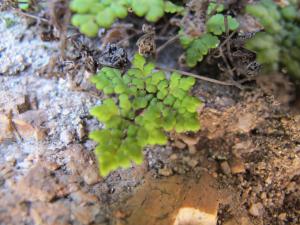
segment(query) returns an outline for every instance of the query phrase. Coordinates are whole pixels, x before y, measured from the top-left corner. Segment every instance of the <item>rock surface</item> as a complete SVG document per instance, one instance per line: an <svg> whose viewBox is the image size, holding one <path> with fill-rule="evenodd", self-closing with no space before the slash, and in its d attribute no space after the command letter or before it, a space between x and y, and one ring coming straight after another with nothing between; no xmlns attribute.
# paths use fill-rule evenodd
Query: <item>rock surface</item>
<svg viewBox="0 0 300 225"><path fill-rule="evenodd" d="M205 225L216 225L217 221L218 205L226 199L225 191L221 195L215 187L215 181L212 177L203 173L201 179L197 181L192 179L185 178L181 176L173 176L169 178L163 178L158 180L151 178L147 179L144 185L139 188L134 196L128 200L123 210L126 209L125 215L131 215L120 221L120 224L128 224L163 225L167 224L182 225L194 224Z"/></svg>

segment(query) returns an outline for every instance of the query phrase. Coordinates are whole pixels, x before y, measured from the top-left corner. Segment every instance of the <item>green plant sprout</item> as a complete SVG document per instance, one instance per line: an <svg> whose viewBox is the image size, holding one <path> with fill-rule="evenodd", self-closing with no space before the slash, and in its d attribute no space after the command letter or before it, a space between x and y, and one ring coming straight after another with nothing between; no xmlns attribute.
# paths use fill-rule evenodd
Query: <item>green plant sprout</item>
<svg viewBox="0 0 300 225"><path fill-rule="evenodd" d="M29 9L31 2L31 0L18 0L18 8L19 8L26 11L27 10Z"/></svg>
<svg viewBox="0 0 300 225"><path fill-rule="evenodd" d="M207 15L211 14L214 8L216 8L216 14L209 17L209 18L206 22L206 32L199 37L193 37L186 34L182 29L179 31L180 41L182 45L186 50L186 62L189 67L194 67L197 63L202 61L204 56L208 54L209 50L218 47L220 42L218 36L222 35L226 30L225 21L225 17L222 13L224 10L224 5L222 4L216 5L216 3L210 3L207 10ZM230 16L227 16L228 30L235 30L240 26L236 19Z"/></svg>
<svg viewBox="0 0 300 225"><path fill-rule="evenodd" d="M99 163L99 167L101 175L106 176L112 171L118 168L128 168L132 162L139 164L143 163L143 156L142 149L149 145L165 145L168 140L167 132L175 131L179 133L188 131L197 132L200 128L200 124L198 118L197 110L201 103L197 98L191 96L189 92L195 83L195 79L191 77L183 77L177 73L171 73L169 80L163 71L156 71L154 63L146 63L146 61L141 55L135 54L132 66L124 75L117 69L105 67L96 75L91 80L96 86L100 90L106 95L115 97L109 97L104 100L102 104L91 109L90 113L106 126L104 129L91 132L89 137L98 143L95 153Z"/></svg>
<svg viewBox="0 0 300 225"><path fill-rule="evenodd" d="M158 0L72 0L70 4L71 10L75 13L73 16L71 21L74 26L79 27L80 31L81 32L90 37L94 37L97 35L99 28L108 28L118 19L123 19L128 16L128 11L131 11L135 14L140 17L145 17L147 21L151 22L155 22L159 20L165 13L173 13L182 12L184 8L180 6L174 4L170 1Z"/></svg>
<svg viewBox="0 0 300 225"><path fill-rule="evenodd" d="M9 28L15 25L16 23L16 21L9 17L4 17L3 19L5 23L6 28Z"/></svg>
<svg viewBox="0 0 300 225"><path fill-rule="evenodd" d="M253 16L258 19L258 20L264 28L264 32L259 32L251 39L246 44L246 48L253 51L257 54L257 61L263 65L263 69L265 73L278 70L283 67L287 72L295 78L300 80L300 12L296 2L291 0L288 6L281 8L275 4L272 0L263 0L259 3L254 5L249 5L246 7L246 11Z"/></svg>

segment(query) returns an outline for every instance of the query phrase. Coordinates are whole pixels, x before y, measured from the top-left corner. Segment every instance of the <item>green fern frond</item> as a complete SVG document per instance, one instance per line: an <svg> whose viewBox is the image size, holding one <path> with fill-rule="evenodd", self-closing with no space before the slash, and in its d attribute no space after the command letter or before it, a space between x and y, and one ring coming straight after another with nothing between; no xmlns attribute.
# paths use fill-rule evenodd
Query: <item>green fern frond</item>
<svg viewBox="0 0 300 225"><path fill-rule="evenodd" d="M128 15L128 11L131 10L136 15L141 17L145 17L147 21L151 22L155 22L159 20L165 13L177 13L183 11L183 7L176 5L170 1L158 0L72 0L70 4L71 10L75 13L73 16L71 21L74 26L79 27L80 31L86 35L90 37L94 37L97 35L99 28L108 28L118 19L124 19Z"/></svg>
<svg viewBox="0 0 300 225"><path fill-rule="evenodd" d="M195 79L191 77L183 77L177 73L172 73L169 80L163 71L154 71L154 63L147 63L145 59L140 55L136 54L132 63L132 67L123 75L116 69L105 67L96 75L91 80L96 86L100 90L109 96L113 95L118 97L115 99L109 97L103 101L102 105L92 108L90 113L106 126L104 129L92 132L89 137L98 143L95 153L98 159L100 171L101 175L106 176L112 171L120 167L125 168L129 167L133 161L139 165L143 160L142 149L148 145L163 145L167 143L168 139L167 132L174 131L178 132L197 131L201 128L198 120L197 109L201 103L197 98L190 96L189 92L195 83Z"/></svg>
<svg viewBox="0 0 300 225"><path fill-rule="evenodd" d="M187 49L186 54L186 58L187 64L189 67L193 67L196 66L197 63L202 61L204 56L208 54L209 50L215 48L219 45L219 39L215 36L211 34L205 34L199 38L192 41L192 42Z"/></svg>
<svg viewBox="0 0 300 225"><path fill-rule="evenodd" d="M197 65L197 63L202 61L205 55L207 55L210 49L217 48L220 42L219 37L226 31L225 20L225 15L221 14L224 10L224 5L222 4L210 3L206 12L209 18L206 22L206 32L201 35L202 36L196 37L192 37L184 33L183 28L179 32L179 37L181 45L186 49L186 63L189 67L193 67ZM234 30L238 29L239 25L237 20L231 16L227 16L228 30ZM217 12L216 14L210 15L213 11Z"/></svg>

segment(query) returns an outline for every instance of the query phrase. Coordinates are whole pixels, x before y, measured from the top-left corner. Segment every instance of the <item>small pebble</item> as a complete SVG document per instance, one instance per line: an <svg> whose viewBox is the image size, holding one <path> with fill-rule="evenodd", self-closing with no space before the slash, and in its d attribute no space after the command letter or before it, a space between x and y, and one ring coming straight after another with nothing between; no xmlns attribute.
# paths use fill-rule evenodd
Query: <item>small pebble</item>
<svg viewBox="0 0 300 225"><path fill-rule="evenodd" d="M190 145L188 146L189 152L191 155L192 155L196 154L197 150L195 145Z"/></svg>
<svg viewBox="0 0 300 225"><path fill-rule="evenodd" d="M85 127L82 123L80 123L77 128L76 131L77 131L77 135L79 139L80 140L84 140L82 139L86 136L86 132Z"/></svg>
<svg viewBox="0 0 300 225"><path fill-rule="evenodd" d="M18 55L16 58L16 61L21 64L25 63L24 62L24 57L22 55Z"/></svg>
<svg viewBox="0 0 300 225"><path fill-rule="evenodd" d="M16 158L14 156L10 155L6 157L6 161L9 163L11 163L14 167L16 163Z"/></svg>
<svg viewBox="0 0 300 225"><path fill-rule="evenodd" d="M198 162L196 159L192 159L187 162L187 163L191 168L195 168L197 166Z"/></svg>
<svg viewBox="0 0 300 225"><path fill-rule="evenodd" d="M177 154L173 154L170 156L170 160L173 161L177 160L178 158Z"/></svg>
<svg viewBox="0 0 300 225"><path fill-rule="evenodd" d="M229 165L227 161L224 161L220 164L222 172L227 175L230 175L231 174L231 170Z"/></svg>
<svg viewBox="0 0 300 225"><path fill-rule="evenodd" d="M73 141L74 137L74 135L69 131L65 130L61 133L60 138L60 139L63 143L68 144L69 144Z"/></svg>
<svg viewBox="0 0 300 225"><path fill-rule="evenodd" d="M168 168L169 167L165 167L161 169L160 168L158 172L160 174L158 175L167 176L165 177L170 176L174 173L173 172L172 169Z"/></svg>
<svg viewBox="0 0 300 225"><path fill-rule="evenodd" d="M217 178L218 176L219 175L215 172L213 172L212 175L214 178Z"/></svg>
<svg viewBox="0 0 300 225"><path fill-rule="evenodd" d="M286 220L287 214L285 213L280 213L278 217L279 219L283 221Z"/></svg>
<svg viewBox="0 0 300 225"><path fill-rule="evenodd" d="M249 213L253 216L258 217L262 215L263 213L264 206L260 203L255 203L254 205L253 203L249 209Z"/></svg>

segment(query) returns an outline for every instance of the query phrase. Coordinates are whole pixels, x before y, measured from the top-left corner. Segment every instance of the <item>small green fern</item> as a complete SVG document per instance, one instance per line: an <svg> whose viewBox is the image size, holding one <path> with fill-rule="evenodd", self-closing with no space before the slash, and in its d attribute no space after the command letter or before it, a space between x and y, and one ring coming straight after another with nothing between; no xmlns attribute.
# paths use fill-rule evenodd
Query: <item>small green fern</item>
<svg viewBox="0 0 300 225"><path fill-rule="evenodd" d="M191 77L183 78L179 73L172 73L169 80L163 71L154 71L155 65L152 63L146 63L145 59L137 53L134 58L132 67L123 76L120 71L116 69L105 67L96 75L91 79L97 88L102 91L107 95L116 96L116 99L110 98L105 99L102 105L94 107L91 111L92 115L105 125L105 129L91 132L89 137L99 143L95 150L98 161L101 175L106 176L110 172L120 167L126 168L130 166L132 161L138 164L142 163L143 159L142 149L148 145L164 145L168 142L167 132L173 131L180 132L192 131L196 132L201 128L198 120L197 109L201 103L198 99L189 95L189 91L195 83L195 79Z"/></svg>
<svg viewBox="0 0 300 225"><path fill-rule="evenodd" d="M93 37L97 35L99 28L109 28L114 23L116 19L124 19L128 14L130 8L136 15L141 17L145 17L147 21L152 22L156 22L163 16L165 12L170 13L174 13L183 11L183 7L176 5L169 1L159 0L72 0L70 6L71 10L76 13L72 18L72 23L74 26L79 27L81 32L90 37Z"/></svg>
<svg viewBox="0 0 300 225"><path fill-rule="evenodd" d="M220 4L216 6L216 3L210 3L207 10L207 15L210 15L215 8L217 13L209 18L206 22L206 32L199 37L192 37L184 33L182 29L179 32L180 37L180 41L182 45L186 50L186 62L189 67L194 67L197 63L202 61L204 56L208 54L209 50L217 47L220 42L218 36L222 35L226 31L225 24L225 19L223 14L221 14L224 10L224 5ZM231 16L227 16L228 26L228 30L235 30L240 26L236 19L232 18Z"/></svg>
<svg viewBox="0 0 300 225"><path fill-rule="evenodd" d="M257 18L264 28L264 32L259 32L251 39L247 42L246 47L251 50L257 53L257 61L263 65L264 72L276 71L282 68L286 68L287 72L299 80L300 78L300 12L296 4L291 4L283 8L281 8L275 4L272 0L263 0L258 4L252 5L248 5L246 9L247 12Z"/></svg>

